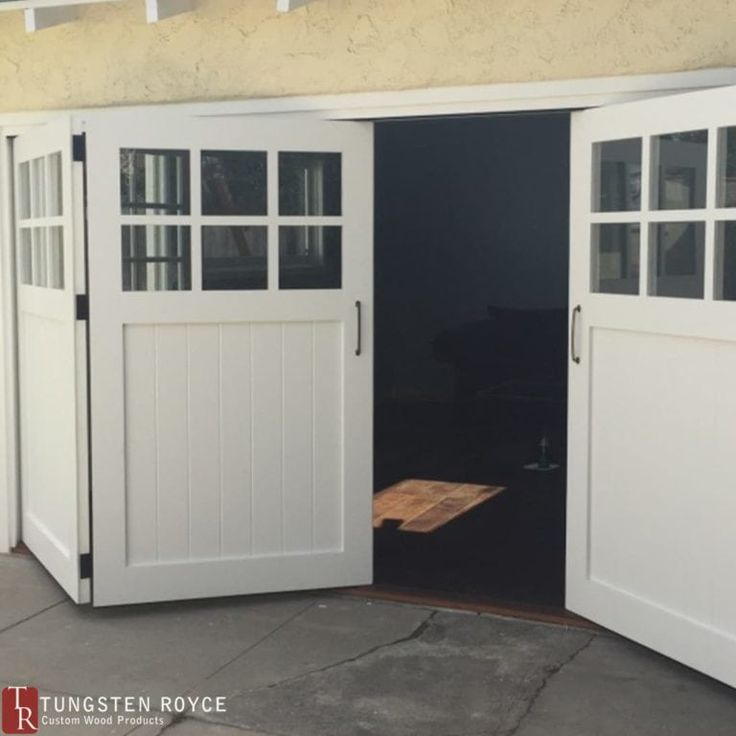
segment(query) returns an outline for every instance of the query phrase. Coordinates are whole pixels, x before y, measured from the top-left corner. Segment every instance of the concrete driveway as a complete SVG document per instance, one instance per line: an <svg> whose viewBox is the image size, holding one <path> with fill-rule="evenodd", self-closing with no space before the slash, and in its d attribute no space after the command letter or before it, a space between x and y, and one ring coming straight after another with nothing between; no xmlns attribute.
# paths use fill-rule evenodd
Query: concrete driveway
<svg viewBox="0 0 736 736"><path fill-rule="evenodd" d="M68 696L148 696L155 702L179 695L224 697L225 712L154 713L159 723L42 726L39 733L195 736L624 736L732 736L736 731L736 692L688 669L610 634L485 616L366 601L327 593L237 598L96 610L71 604L31 556L0 556L0 680L4 685L33 685L64 709L70 703Z"/></svg>

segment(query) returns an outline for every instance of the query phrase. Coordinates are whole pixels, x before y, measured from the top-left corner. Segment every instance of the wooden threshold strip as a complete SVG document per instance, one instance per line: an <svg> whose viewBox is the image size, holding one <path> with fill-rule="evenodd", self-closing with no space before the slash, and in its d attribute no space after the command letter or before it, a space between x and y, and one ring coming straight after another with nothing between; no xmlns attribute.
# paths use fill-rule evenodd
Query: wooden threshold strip
<svg viewBox="0 0 736 736"><path fill-rule="evenodd" d="M506 603L479 596L382 585L373 585L342 589L336 592L355 597L375 600L473 612L563 626L600 631L600 627L590 621L564 609L550 606L516 603Z"/></svg>

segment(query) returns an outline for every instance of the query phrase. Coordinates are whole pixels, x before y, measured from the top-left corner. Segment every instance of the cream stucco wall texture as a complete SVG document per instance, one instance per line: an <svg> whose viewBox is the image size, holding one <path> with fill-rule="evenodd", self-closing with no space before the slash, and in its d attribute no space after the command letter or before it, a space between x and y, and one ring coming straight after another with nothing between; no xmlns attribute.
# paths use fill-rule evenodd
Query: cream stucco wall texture
<svg viewBox="0 0 736 736"><path fill-rule="evenodd" d="M0 12L0 111L17 111L135 103L263 97L464 85L661 72L736 65L736 0L445 0L317 0L288 14L276 14L275 0L196 0L196 10L155 24L145 24L144 0L124 0L80 7L79 20L31 34L25 33L21 11Z"/></svg>

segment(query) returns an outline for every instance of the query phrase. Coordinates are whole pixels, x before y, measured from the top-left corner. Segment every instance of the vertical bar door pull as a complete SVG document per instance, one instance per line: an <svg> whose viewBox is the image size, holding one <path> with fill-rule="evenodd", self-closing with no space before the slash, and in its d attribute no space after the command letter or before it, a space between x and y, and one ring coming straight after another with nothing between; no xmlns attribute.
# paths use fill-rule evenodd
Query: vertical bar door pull
<svg viewBox="0 0 736 736"><path fill-rule="evenodd" d="M361 301L355 301L357 324L357 341L355 353L356 356L360 356L362 352L362 306Z"/></svg>
<svg viewBox="0 0 736 736"><path fill-rule="evenodd" d="M571 357L573 362L580 365L581 359L577 349L577 327L578 317L583 309L578 304L573 310L571 324L571 335L570 339L571 349Z"/></svg>

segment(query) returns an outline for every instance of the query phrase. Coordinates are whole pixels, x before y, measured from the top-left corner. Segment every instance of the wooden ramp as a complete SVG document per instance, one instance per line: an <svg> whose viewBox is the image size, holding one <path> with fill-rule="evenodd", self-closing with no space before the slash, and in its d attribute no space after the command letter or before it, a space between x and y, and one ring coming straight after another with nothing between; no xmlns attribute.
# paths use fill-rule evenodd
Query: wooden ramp
<svg viewBox="0 0 736 736"><path fill-rule="evenodd" d="M400 482L374 495L373 520L374 528L380 528L385 521L400 521L399 530L418 533L431 533L453 520L504 491L505 487L475 485L426 480L410 479Z"/></svg>

